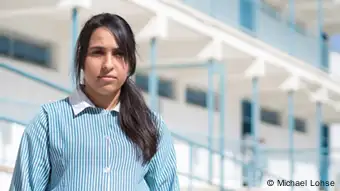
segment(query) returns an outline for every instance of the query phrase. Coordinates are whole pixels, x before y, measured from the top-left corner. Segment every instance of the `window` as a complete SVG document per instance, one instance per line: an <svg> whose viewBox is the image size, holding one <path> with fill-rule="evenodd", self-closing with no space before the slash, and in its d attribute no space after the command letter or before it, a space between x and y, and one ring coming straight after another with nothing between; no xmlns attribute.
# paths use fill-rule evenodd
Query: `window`
<svg viewBox="0 0 340 191"><path fill-rule="evenodd" d="M169 98L174 99L175 97L174 82L170 80L160 79L158 81L158 95L160 96ZM138 87L143 91L147 93L148 93L149 89L149 76L146 74L136 73L135 78L135 82L137 86Z"/></svg>
<svg viewBox="0 0 340 191"><path fill-rule="evenodd" d="M48 66L50 62L49 58L50 58L49 54L49 50L42 46L35 44L27 42L20 40L14 40L13 43L13 57L19 59L36 63L43 65Z"/></svg>
<svg viewBox="0 0 340 191"><path fill-rule="evenodd" d="M5 36L0 36L0 54L5 55L9 55L10 53L10 39Z"/></svg>
<svg viewBox="0 0 340 191"><path fill-rule="evenodd" d="M260 5L260 8L262 11L264 13L272 18L273 18L279 21L281 20L281 13L279 12L279 8L277 7L275 7L267 3L262 1Z"/></svg>
<svg viewBox="0 0 340 191"><path fill-rule="evenodd" d="M205 91L193 88L187 87L186 90L186 102L192 104L196 105L207 108L207 95Z"/></svg>
<svg viewBox="0 0 340 191"><path fill-rule="evenodd" d="M17 39L14 37L9 38L8 36L4 35L0 35L0 54L7 56L11 58L17 59L34 63L38 64L42 66L50 67L51 66L51 62L50 57L51 51L49 47L40 44Z"/></svg>
<svg viewBox="0 0 340 191"><path fill-rule="evenodd" d="M280 118L280 114L278 112L264 108L261 108L261 121L269 124L276 125L280 125L281 123Z"/></svg>
<svg viewBox="0 0 340 191"><path fill-rule="evenodd" d="M148 92L148 76L143 74L137 73L136 72L135 78L135 82L138 88L139 87L142 91L147 92Z"/></svg>
<svg viewBox="0 0 340 191"><path fill-rule="evenodd" d="M170 80L160 79L159 78L158 94L163 97L174 99L175 98L174 83L174 82Z"/></svg>
<svg viewBox="0 0 340 191"><path fill-rule="evenodd" d="M255 14L255 4L253 1L245 0L240 0L239 3L240 3L239 7L240 9L239 13L240 21L240 25L244 27L250 32L251 31L255 31L255 18L254 20Z"/></svg>
<svg viewBox="0 0 340 191"><path fill-rule="evenodd" d="M242 100L241 105L242 103L242 112L243 120L246 121L251 122L251 117L252 103L248 100Z"/></svg>
<svg viewBox="0 0 340 191"><path fill-rule="evenodd" d="M299 132L306 132L306 124L305 120L304 120L300 118L295 118L294 122L295 124L295 130Z"/></svg>

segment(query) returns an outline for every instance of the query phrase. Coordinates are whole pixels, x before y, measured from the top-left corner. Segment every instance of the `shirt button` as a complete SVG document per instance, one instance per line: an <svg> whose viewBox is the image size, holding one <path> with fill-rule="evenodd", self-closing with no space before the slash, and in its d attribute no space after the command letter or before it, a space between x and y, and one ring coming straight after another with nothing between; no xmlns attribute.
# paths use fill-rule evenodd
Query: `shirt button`
<svg viewBox="0 0 340 191"><path fill-rule="evenodd" d="M106 167L105 169L104 167L104 172L107 173L108 173L112 170L111 169L110 167Z"/></svg>

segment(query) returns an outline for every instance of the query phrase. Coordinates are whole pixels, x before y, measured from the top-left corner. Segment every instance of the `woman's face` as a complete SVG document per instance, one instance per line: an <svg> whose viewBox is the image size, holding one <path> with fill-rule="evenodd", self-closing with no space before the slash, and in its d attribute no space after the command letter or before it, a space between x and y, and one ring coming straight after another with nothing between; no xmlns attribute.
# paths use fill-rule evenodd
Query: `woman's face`
<svg viewBox="0 0 340 191"><path fill-rule="evenodd" d="M119 90L124 83L127 78L128 74L128 63L125 62L124 57L124 52L121 52L112 33L108 29L104 27L100 27L93 32L91 36L87 53L84 65L84 74L85 86L89 86L90 89L101 95L107 95L115 93Z"/></svg>

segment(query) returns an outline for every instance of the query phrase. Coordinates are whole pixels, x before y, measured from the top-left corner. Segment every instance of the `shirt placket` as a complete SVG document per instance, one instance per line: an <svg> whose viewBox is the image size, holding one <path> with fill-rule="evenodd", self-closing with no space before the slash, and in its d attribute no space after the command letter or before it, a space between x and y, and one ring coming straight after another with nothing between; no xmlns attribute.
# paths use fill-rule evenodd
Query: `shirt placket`
<svg viewBox="0 0 340 191"><path fill-rule="evenodd" d="M112 142L109 131L110 127L112 122L110 113L109 111L105 111L105 117L106 121L105 136L105 153L106 153L104 173L106 174L107 184L107 190L110 191L111 187L112 164L111 160L112 160L111 152L112 154Z"/></svg>

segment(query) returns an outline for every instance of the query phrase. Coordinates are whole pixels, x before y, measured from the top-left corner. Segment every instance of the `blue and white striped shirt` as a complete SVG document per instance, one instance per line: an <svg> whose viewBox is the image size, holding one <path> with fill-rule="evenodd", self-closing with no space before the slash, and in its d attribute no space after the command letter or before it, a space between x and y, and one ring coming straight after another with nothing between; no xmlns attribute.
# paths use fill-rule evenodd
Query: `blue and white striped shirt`
<svg viewBox="0 0 340 191"><path fill-rule="evenodd" d="M132 144L119 127L118 120L119 104L113 111L109 111L95 107L79 88L69 98L46 104L42 106L39 113L26 128L23 134L9 191L43 191L47 190L60 191L174 191L180 190L177 174L175 152L172 140L171 134L159 116L161 138L159 149L149 164L143 166L140 161L136 160L136 153Z"/></svg>

